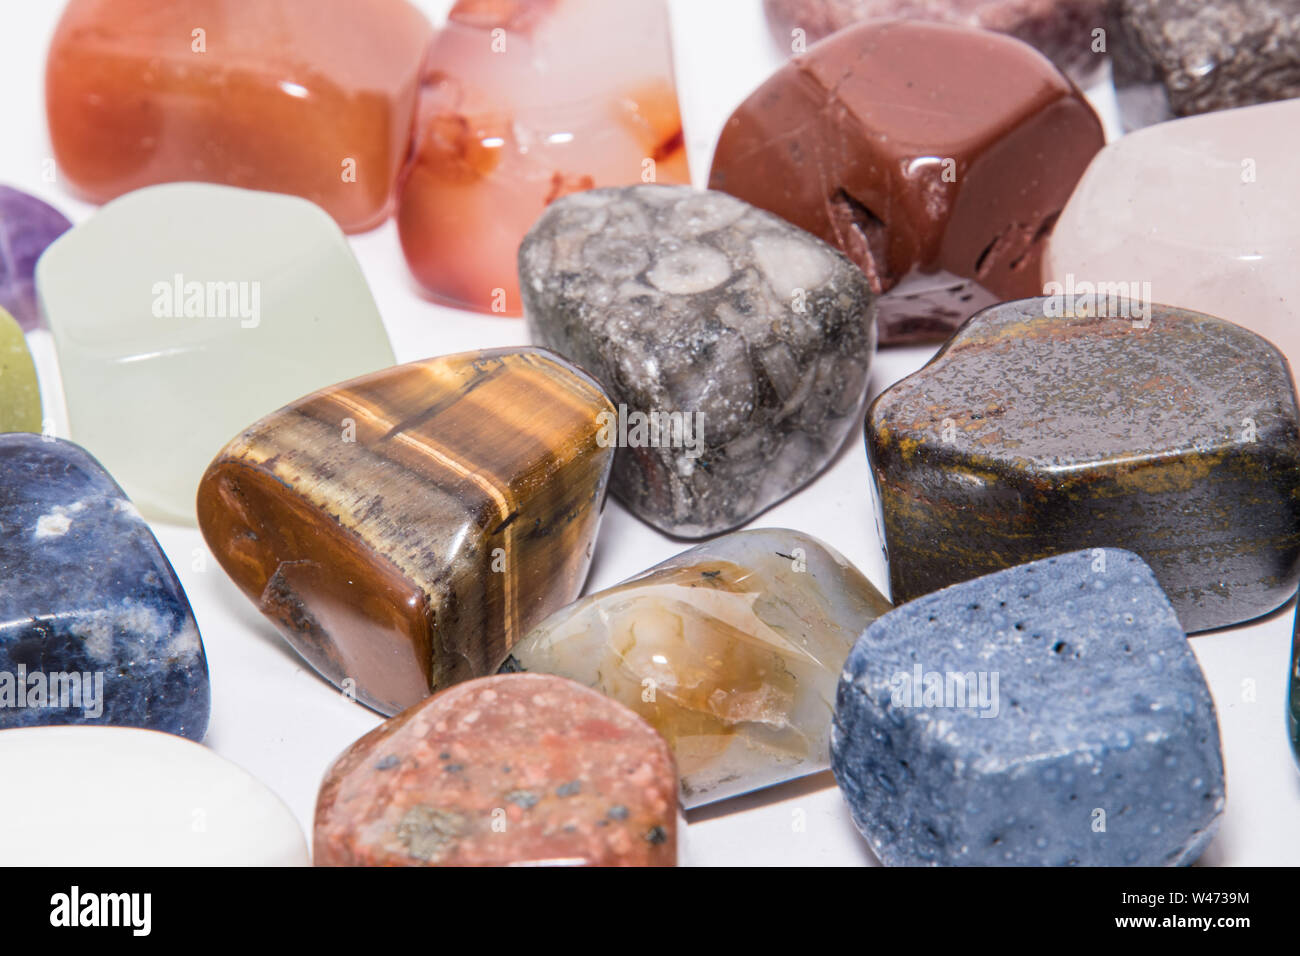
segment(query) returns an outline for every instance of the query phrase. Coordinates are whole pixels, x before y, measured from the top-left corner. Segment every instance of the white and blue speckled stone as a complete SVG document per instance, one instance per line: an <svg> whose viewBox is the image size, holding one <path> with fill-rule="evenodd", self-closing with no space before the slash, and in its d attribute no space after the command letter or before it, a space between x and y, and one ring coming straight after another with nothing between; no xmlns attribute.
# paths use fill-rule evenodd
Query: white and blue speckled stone
<svg viewBox="0 0 1300 956"><path fill-rule="evenodd" d="M201 741L208 725L210 692L205 653L191 607L172 568L146 523L118 486L93 457L73 443L32 434L0 434L0 729L50 724L95 723L151 728Z"/></svg>
<svg viewBox="0 0 1300 956"><path fill-rule="evenodd" d="M839 685L831 745L833 770L858 826L882 861L890 865L1164 865L1192 863L1211 840L1224 807L1225 788L1215 704L1176 615L1145 562L1128 551L1097 549L1052 557L971 580L919 598L880 618L867 629L851 652ZM975 700L961 700L950 674L974 675Z"/></svg>

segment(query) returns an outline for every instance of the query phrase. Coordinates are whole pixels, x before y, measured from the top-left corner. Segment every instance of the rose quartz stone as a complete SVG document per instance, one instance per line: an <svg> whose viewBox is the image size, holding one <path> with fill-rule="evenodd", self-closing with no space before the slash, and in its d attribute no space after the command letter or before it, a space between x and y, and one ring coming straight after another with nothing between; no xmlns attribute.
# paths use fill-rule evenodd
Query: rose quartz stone
<svg viewBox="0 0 1300 956"><path fill-rule="evenodd" d="M1149 295L1150 301L1220 316L1270 339L1287 357L1293 370L1300 366L1300 297L1296 278L1300 255L1300 185L1295 158L1300 155L1300 98L1275 103L1222 111L1161 123L1124 136L1095 156L1054 228L1043 263L1043 279L1077 291L1087 282L1100 293L1134 297Z"/></svg>
<svg viewBox="0 0 1300 956"><path fill-rule="evenodd" d="M667 12L661 0L460 0L432 45L426 63L413 162L399 194L398 225L405 256L417 280L435 298L461 307L513 315L522 313L516 273L517 248L528 229L552 200L585 189L650 182L688 183L689 176L673 74Z"/></svg>
<svg viewBox="0 0 1300 956"><path fill-rule="evenodd" d="M616 701L570 680L542 674L512 674L481 678L456 685L387 721L348 749L328 771L317 801L313 857L317 865L413 866L430 865L674 865L676 861L678 790L675 766L667 744L643 719Z"/></svg>
<svg viewBox="0 0 1300 956"><path fill-rule="evenodd" d="M63 175L75 191L92 202L103 202L141 187L172 181L202 181L302 196L322 206L348 232L376 227L390 213L395 180L408 153L421 59L432 31L423 14L402 0L70 0L50 44L46 77L46 101L51 141Z"/></svg>

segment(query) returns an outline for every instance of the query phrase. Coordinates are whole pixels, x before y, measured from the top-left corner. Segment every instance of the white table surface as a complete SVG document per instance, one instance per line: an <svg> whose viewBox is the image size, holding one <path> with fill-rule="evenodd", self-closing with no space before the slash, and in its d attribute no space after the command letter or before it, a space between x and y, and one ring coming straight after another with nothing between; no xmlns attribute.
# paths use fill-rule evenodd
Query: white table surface
<svg viewBox="0 0 1300 956"><path fill-rule="evenodd" d="M254 774L286 801L309 837L317 788L330 761L382 718L345 698L309 669L223 574L195 528L154 523L154 530L182 580L200 626L209 659L213 698L207 745ZM1264 620L1191 639L1218 707L1228 782L1226 815L1202 865L1300 864L1300 777L1290 756L1284 714L1294 600ZM695 864L876 864L855 828L828 772L692 811L684 841L688 860ZM670 0L679 92L694 180L703 186L718 132L732 109L783 60L764 24L760 0ZM40 195L78 222L94 211L46 178L51 156L43 105L44 56L62 4L59 0L0 0L0 182ZM393 220L351 240L386 324L399 362L468 350L526 344L523 321L458 311L429 302L408 276ZM848 557L884 592L888 581L873 517L872 490L860 427L855 429L834 464L811 485L753 521L750 527L790 527L818 536ZM686 546L652 530L611 501L602 526L586 592L607 587L682 550ZM871 395L922 366L933 348L904 348L883 351L872 365ZM67 433L48 335L31 336L48 410L59 436ZM1089 91L1112 137L1116 134L1113 94L1104 84ZM438 23L451 0L415 0Z"/></svg>

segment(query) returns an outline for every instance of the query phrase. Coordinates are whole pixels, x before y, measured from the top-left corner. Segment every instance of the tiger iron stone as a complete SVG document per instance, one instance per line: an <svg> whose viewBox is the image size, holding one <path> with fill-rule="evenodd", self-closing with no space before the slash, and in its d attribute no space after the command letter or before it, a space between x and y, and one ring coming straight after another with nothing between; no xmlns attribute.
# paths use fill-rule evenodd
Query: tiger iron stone
<svg viewBox="0 0 1300 956"><path fill-rule="evenodd" d="M317 866L403 866L578 865L673 866L677 856L677 787L673 759L663 739L637 715L608 697L568 680L547 675L519 674L480 678L449 689L391 719L352 745L328 771L317 800L313 856Z"/></svg>
<svg viewBox="0 0 1300 956"><path fill-rule="evenodd" d="M599 444L597 416L611 408L599 385L550 352L507 349L447 356L390 368L311 394L253 424L218 454L199 484L199 527L224 570L318 672L377 711L393 714L452 683L495 672L516 640L548 614L577 598L587 572L614 452Z"/></svg>
<svg viewBox="0 0 1300 956"><path fill-rule="evenodd" d="M1116 546L1137 553L1151 567L1189 633L1237 623L1271 611L1294 595L1300 574L1300 437L1296 396L1287 362L1273 345L1253 333L1216 317L1160 305L1051 296L997 305L972 318L924 368L882 393L868 410L865 436L879 494L895 604L997 570L1068 551Z"/></svg>
<svg viewBox="0 0 1300 956"><path fill-rule="evenodd" d="M53 153L69 185L90 202L103 202L140 187L174 181L202 181L302 196L320 205L349 233L372 228L388 216L398 173L407 156L422 58L433 31L424 16L404 0L276 0L180 0L162 4L149 0L72 0L66 7L51 42L46 69L46 105Z"/></svg>
<svg viewBox="0 0 1300 956"><path fill-rule="evenodd" d="M864 271L880 298L877 323L881 345L946 338L962 321L986 305L1041 293L1039 266L1044 242L1082 173L1105 142L1100 122L1080 91L1041 54L1012 37L964 27L915 21L871 21L839 31L780 69L737 108L724 127L715 152L709 185L774 213L838 247Z"/></svg>
<svg viewBox="0 0 1300 956"><path fill-rule="evenodd" d="M891 606L850 562L818 540L791 529L762 529L733 533L692 548L612 588L593 594L552 616L515 646L505 667L560 675L600 690L644 717L672 745L679 769L683 804L691 808L826 769L836 682L854 640Z"/></svg>

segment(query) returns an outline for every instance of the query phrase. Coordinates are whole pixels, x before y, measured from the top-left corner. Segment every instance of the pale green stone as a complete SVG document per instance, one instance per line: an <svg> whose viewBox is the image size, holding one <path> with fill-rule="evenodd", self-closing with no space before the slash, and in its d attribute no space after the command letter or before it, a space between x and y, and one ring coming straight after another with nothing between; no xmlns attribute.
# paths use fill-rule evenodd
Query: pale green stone
<svg viewBox="0 0 1300 956"><path fill-rule="evenodd" d="M0 307L0 432L42 432L42 408L34 365L23 331L14 318L4 309Z"/></svg>
<svg viewBox="0 0 1300 956"><path fill-rule="evenodd" d="M317 389L394 364L394 357L371 293L342 231L320 207L300 198L214 185L183 183L146 188L113 201L51 245L37 265L37 289L59 356L72 439L95 455L148 517L193 523L195 492L204 469L225 443L256 420ZM348 424L339 422L341 441Z"/></svg>

